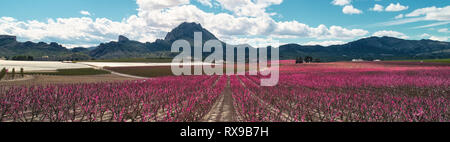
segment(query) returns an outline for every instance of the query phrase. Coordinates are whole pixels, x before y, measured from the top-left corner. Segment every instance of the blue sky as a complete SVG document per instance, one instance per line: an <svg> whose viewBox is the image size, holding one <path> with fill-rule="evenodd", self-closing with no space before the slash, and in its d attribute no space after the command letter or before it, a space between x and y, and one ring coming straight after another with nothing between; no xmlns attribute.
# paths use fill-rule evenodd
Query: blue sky
<svg viewBox="0 0 450 142"><path fill-rule="evenodd" d="M136 2L132 0L37 0L2 0L0 7L1 16L6 16L13 17L19 20L34 20L45 21L49 18L61 18L80 17L84 16L80 14L81 9L89 12L96 15L89 16L95 18L100 18L104 17L112 20L119 21L129 16L137 13L136 9L138 8Z"/></svg>
<svg viewBox="0 0 450 142"><path fill-rule="evenodd" d="M164 37L165 33L184 21L200 23L219 37L227 42L236 43L280 42L282 43L317 44L327 45L334 44L340 44L368 36L391 36L408 39L429 39L445 41L449 41L450 33L450 1L446 0L168 0L162 1L150 0L15 0L2 0L0 7L0 34L9 34L18 36L19 40L43 41L47 42L56 41L69 47L82 46L93 46L99 43L117 39L117 35L125 35L135 40L152 42L156 39ZM377 3L378 8L373 9Z"/></svg>

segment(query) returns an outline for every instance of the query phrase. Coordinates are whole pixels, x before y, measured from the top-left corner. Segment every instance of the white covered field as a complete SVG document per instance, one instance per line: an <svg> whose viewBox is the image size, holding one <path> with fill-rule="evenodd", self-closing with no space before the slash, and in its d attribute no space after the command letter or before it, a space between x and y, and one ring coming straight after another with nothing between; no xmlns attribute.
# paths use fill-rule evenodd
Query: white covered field
<svg viewBox="0 0 450 142"><path fill-rule="evenodd" d="M20 70L20 68L23 68L25 72L34 71L53 71L59 69L65 69L84 68L91 68L87 65L75 63L67 63L52 61L16 61L4 60L0 60L0 68L6 68L10 70L14 68L16 69L16 71Z"/></svg>
<svg viewBox="0 0 450 142"><path fill-rule="evenodd" d="M25 72L36 71L54 71L58 69L66 69L87 68L91 68L96 67L94 68L113 67L123 67L150 66L170 66L175 63L129 63L121 62L123 63L117 62L85 62L71 63L67 63L52 61L16 61L4 60L0 60L0 68L6 68L10 71L13 67L17 70L21 70L19 69L23 67ZM201 65L203 64L208 65L212 65L208 63L177 63L174 65Z"/></svg>

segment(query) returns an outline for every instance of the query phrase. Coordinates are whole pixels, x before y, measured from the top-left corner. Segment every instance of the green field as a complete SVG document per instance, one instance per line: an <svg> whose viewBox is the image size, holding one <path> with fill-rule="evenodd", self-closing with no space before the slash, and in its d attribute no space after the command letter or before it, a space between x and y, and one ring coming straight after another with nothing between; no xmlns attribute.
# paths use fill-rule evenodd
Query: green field
<svg viewBox="0 0 450 142"><path fill-rule="evenodd" d="M172 59L168 58L124 58L120 59L116 59L100 60L95 60L81 61L84 62L136 62L153 63L168 63L172 62Z"/></svg>
<svg viewBox="0 0 450 142"><path fill-rule="evenodd" d="M171 66L145 66L141 67L105 67L105 69L120 73L137 76L144 77L156 77L167 76L171 76L173 75L172 71ZM230 72L226 69L230 66L225 66L227 65L223 66L222 65L223 71L223 73L227 73ZM249 71L249 69L248 64L244 65L246 66L245 71ZM236 74L237 72L237 67L235 64L234 71ZM191 73L195 72L194 71L194 66L192 66L191 69Z"/></svg>
<svg viewBox="0 0 450 142"><path fill-rule="evenodd" d="M29 72L25 74L32 74L49 75L57 75L68 76L85 75L95 75L106 74L110 74L110 72L103 70L99 70L91 68L83 68L79 69L59 69L55 72Z"/></svg>
<svg viewBox="0 0 450 142"><path fill-rule="evenodd" d="M173 74L170 66L158 66L154 67L106 67L104 68L112 71L130 75L138 76L143 77L155 77L168 76L172 76Z"/></svg>
<svg viewBox="0 0 450 142"><path fill-rule="evenodd" d="M401 61L416 62L422 62L420 61L431 63L450 63L450 58L446 59L431 59L417 60L399 60L397 61Z"/></svg>

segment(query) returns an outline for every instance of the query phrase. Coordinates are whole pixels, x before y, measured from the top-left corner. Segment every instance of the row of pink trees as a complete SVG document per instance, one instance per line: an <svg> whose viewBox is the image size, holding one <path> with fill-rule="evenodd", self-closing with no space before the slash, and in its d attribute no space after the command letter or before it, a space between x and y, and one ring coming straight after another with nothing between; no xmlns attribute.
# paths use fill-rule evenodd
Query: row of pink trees
<svg viewBox="0 0 450 142"><path fill-rule="evenodd" d="M83 84L61 85L35 86L30 87L24 86L0 87L0 121L11 121L26 122L37 121L60 122L86 122L102 121L113 122L136 121L150 122L157 121L198 121L206 114L222 91L226 84L226 77L212 76L184 76L180 77L167 77L151 80L145 80L109 83Z"/></svg>
<svg viewBox="0 0 450 142"><path fill-rule="evenodd" d="M229 77L233 101L233 105L238 121L253 122L307 122L311 121L328 122L332 121L345 122L376 122L421 121L448 122L450 114L449 108L450 76L450 68L446 66L408 66L392 67L379 64L351 64L344 66L334 64L348 64L349 63L336 63L332 64L311 64L299 66L282 66L279 84L274 87L262 87L258 85L262 76L191 76L165 77L148 80L131 81L108 83L93 83L39 86L0 86L0 121L16 121L23 122L38 121L61 122L125 122L133 121L146 122L188 122L199 121L210 111L212 106L218 99L227 84Z"/></svg>
<svg viewBox="0 0 450 142"><path fill-rule="evenodd" d="M363 122L368 121L372 122L419 121L448 122L450 113L449 108L449 100L450 70L445 69L421 69L399 70L364 69L344 69L316 68L314 72L307 72L290 70L282 73L280 77L280 82L278 86L274 87L262 87L258 86L261 76L238 76L240 82L235 81L234 89L248 89L245 94L235 92L236 96L248 95L244 98L253 98L255 101L248 101L245 103L253 103L240 107L244 110L255 110L245 112L245 114L250 115L248 118L264 116L268 118L256 119L256 121L278 121L342 121ZM247 119L244 121L255 121L255 119ZM239 86L239 83L242 83L245 87ZM264 110L267 112L260 112Z"/></svg>

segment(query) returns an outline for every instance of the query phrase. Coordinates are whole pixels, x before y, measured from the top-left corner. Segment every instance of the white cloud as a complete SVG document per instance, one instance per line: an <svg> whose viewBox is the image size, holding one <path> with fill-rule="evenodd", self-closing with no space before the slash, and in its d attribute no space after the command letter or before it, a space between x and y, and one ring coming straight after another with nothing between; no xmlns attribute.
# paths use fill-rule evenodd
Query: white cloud
<svg viewBox="0 0 450 142"><path fill-rule="evenodd" d="M88 16L92 16L91 15L88 11L81 10L83 11L80 11L80 14Z"/></svg>
<svg viewBox="0 0 450 142"><path fill-rule="evenodd" d="M439 29L438 32L443 33L449 33L450 31L449 32L448 28L441 28L443 29Z"/></svg>
<svg viewBox="0 0 450 142"><path fill-rule="evenodd" d="M374 11L380 12L384 11L393 12L401 11L405 10L409 8L408 6L404 6L399 3L395 4L394 3L390 3L385 9L382 5L378 4L375 4L374 7L369 9L369 10Z"/></svg>
<svg viewBox="0 0 450 142"><path fill-rule="evenodd" d="M228 44L237 45L247 44L253 47L265 47L269 46L278 47L283 43L279 43L281 42L277 40L272 38L272 37L263 38L253 37L247 37L241 38L233 36L228 36L221 39Z"/></svg>
<svg viewBox="0 0 450 142"><path fill-rule="evenodd" d="M429 7L417 9L410 13L404 15L404 18L402 19L391 21L376 24L379 25L390 26L394 25L398 25L423 21L441 21L439 22L430 24L422 26L414 27L415 29L420 28L430 27L448 24L450 23L450 6L447 6L442 8L438 8L434 6L433 7Z"/></svg>
<svg viewBox="0 0 450 142"><path fill-rule="evenodd" d="M414 27L414 29L425 28L443 25L450 24L450 6L447 6L442 8L438 8L434 6L433 7L429 7L417 9L410 13L405 15L405 17L410 17L407 19L418 19L410 22L425 21L440 21L438 22L426 25Z"/></svg>
<svg viewBox="0 0 450 142"><path fill-rule="evenodd" d="M321 36L317 37L320 39L326 38L343 39L349 39L366 35L367 33L368 35L368 31L359 29L354 29L348 30L350 29L343 28L339 26L331 26L329 30L330 33L326 36L323 35L323 37Z"/></svg>
<svg viewBox="0 0 450 142"><path fill-rule="evenodd" d="M324 46L339 45L345 44L348 42L340 41L311 41L303 44L304 45L319 45Z"/></svg>
<svg viewBox="0 0 450 142"><path fill-rule="evenodd" d="M351 0L333 0L331 3L331 4L339 6L344 6L342 10L343 13L346 14L351 14L349 15L355 14L359 14L363 13L362 11L358 9L353 7L353 5L351 5Z"/></svg>
<svg viewBox="0 0 450 142"><path fill-rule="evenodd" d="M392 21L384 22L375 24L377 25L381 25L388 26L399 25L404 24L417 22L422 21L425 19L421 17L418 17L414 18L406 18Z"/></svg>
<svg viewBox="0 0 450 142"><path fill-rule="evenodd" d="M408 6L404 6L399 3L395 4L392 3L386 7L385 11L395 12L397 11L401 11L405 10L409 8Z"/></svg>
<svg viewBox="0 0 450 142"><path fill-rule="evenodd" d="M408 39L409 37L407 36L403 33L402 33L395 31L390 31L382 30L384 31L379 31L374 33L372 36L383 37L383 36L394 37L404 39Z"/></svg>
<svg viewBox="0 0 450 142"><path fill-rule="evenodd" d="M12 22L17 20L16 19L11 17L1 17L0 20L8 22Z"/></svg>
<svg viewBox="0 0 450 142"><path fill-rule="evenodd" d="M236 15L239 16L249 16L254 17L270 15L275 15L275 13L266 13L266 8L272 5L277 5L281 4L283 0L259 0L255 1L249 0L215 0L225 9L231 11Z"/></svg>
<svg viewBox="0 0 450 142"><path fill-rule="evenodd" d="M430 35L426 33L423 34L419 36L422 38L427 38L431 36L432 35Z"/></svg>
<svg viewBox="0 0 450 142"><path fill-rule="evenodd" d="M213 7L211 0L196 0L203 5L211 7Z"/></svg>
<svg viewBox="0 0 450 142"><path fill-rule="evenodd" d="M15 35L25 40L40 41L58 41L63 44L72 46L97 44L105 41L117 40L117 35L125 35L131 39L143 42L152 42L157 39L164 38L166 33L183 22L195 22L199 23L218 37L227 41L227 39L235 39L241 41L245 41L251 39L258 41L258 38L250 38L256 36L282 38L300 38L333 39L350 39L367 35L368 31L360 29L349 29L332 25L328 27L324 25L313 27L297 21L276 21L270 17L271 13L266 13L265 8L274 4L280 4L283 0L260 0L256 1L246 0L230 0L239 2L233 3L223 0L217 0L224 9L229 9L234 14L222 13L214 13L206 12L193 5L189 4L189 0L173 0L161 1L137 0L138 8L138 14L130 16L121 21L113 21L106 18L99 18L93 19L89 17L77 18L64 18L50 19L46 21L19 21L10 17L0 17L0 34L6 34ZM256 13L247 12L240 10L236 10L232 7L256 7Z"/></svg>
<svg viewBox="0 0 450 142"><path fill-rule="evenodd" d="M347 29L337 26L332 26L328 28L324 25L319 25L318 27L314 28L302 23L300 23L296 21L290 21L286 22L278 22L274 32L273 33L273 34L278 35L289 35L299 37L310 37L320 39L349 39L366 35L368 32L364 30L358 29L353 29L351 30Z"/></svg>
<svg viewBox="0 0 450 142"><path fill-rule="evenodd" d="M355 8L351 5L347 5L342 9L344 10L342 10L344 14L360 14L363 12L360 10Z"/></svg>
<svg viewBox="0 0 450 142"><path fill-rule="evenodd" d="M396 16L395 19L400 19L404 17L404 15L402 14L400 14Z"/></svg>
<svg viewBox="0 0 450 142"><path fill-rule="evenodd" d="M334 0L331 2L333 5L337 5L342 6L347 5L351 3L351 0Z"/></svg>
<svg viewBox="0 0 450 142"><path fill-rule="evenodd" d="M438 36L432 36L428 39L439 41L448 41L448 40L450 37L446 36L442 37Z"/></svg>
<svg viewBox="0 0 450 142"><path fill-rule="evenodd" d="M421 26L418 26L411 28L414 29L426 28L433 27L443 25L449 24L450 22L450 21L444 21L442 22L438 22L425 25Z"/></svg>
<svg viewBox="0 0 450 142"><path fill-rule="evenodd" d="M85 44L96 43L102 41L106 41L115 39L117 35L126 33L130 29L128 25L118 22L114 22L105 18L98 18L94 20L90 18L85 17L81 18L66 18L48 19L48 21L44 22L35 21L35 20L25 22L14 19L2 17L0 20L0 34L16 35L20 38L37 42L42 40L51 41L57 40L61 41L65 44L79 44L81 43ZM76 42L81 41L83 42Z"/></svg>
<svg viewBox="0 0 450 142"><path fill-rule="evenodd" d="M371 9L369 10L376 11L380 12L384 10L384 7L382 5L376 4L375 4L373 8L369 8Z"/></svg>
<svg viewBox="0 0 450 142"><path fill-rule="evenodd" d="M145 9L146 10L152 9L154 10L158 10L168 8L170 7L182 5L189 4L189 0L136 0L136 1L139 6L139 10Z"/></svg>
<svg viewBox="0 0 450 142"><path fill-rule="evenodd" d="M424 20L428 20L445 21L450 21L450 6L447 6L442 8L438 8L434 6L432 7L428 7L414 10L414 11L408 14L406 14L406 17L414 17L423 16Z"/></svg>
<svg viewBox="0 0 450 142"><path fill-rule="evenodd" d="M64 47L69 48L84 47L86 48L98 46L98 44L93 43L95 44L85 44L79 43L81 44L60 44Z"/></svg>
<svg viewBox="0 0 450 142"><path fill-rule="evenodd" d="M435 36L425 33L419 36L422 37L420 38L433 40L440 41L448 41L448 40L450 37L448 36L442 36L444 37L439 36ZM445 28L444 31L446 31Z"/></svg>

